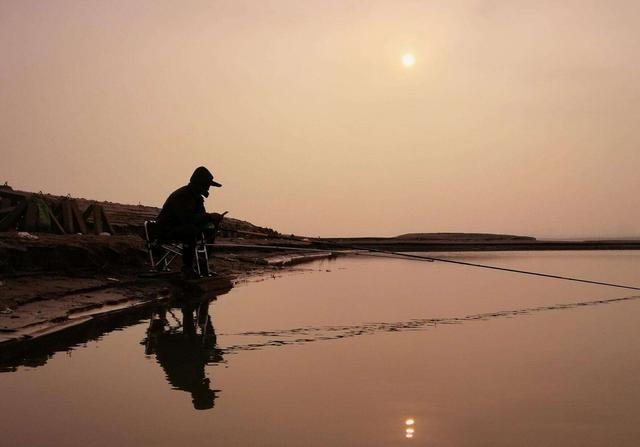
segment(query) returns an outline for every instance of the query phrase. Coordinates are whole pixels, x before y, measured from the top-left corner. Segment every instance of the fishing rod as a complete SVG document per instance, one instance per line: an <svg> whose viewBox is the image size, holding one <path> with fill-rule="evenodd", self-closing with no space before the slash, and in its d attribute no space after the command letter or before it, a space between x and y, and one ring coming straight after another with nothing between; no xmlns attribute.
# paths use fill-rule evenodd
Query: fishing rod
<svg viewBox="0 0 640 447"><path fill-rule="evenodd" d="M346 249L334 250L330 250L326 248L322 249L305 247L295 247L284 245L258 244L232 243L217 243L213 244L205 244L210 247L227 248L245 248L268 249L273 249L289 251L314 252L323 253L355 254L362 255L367 255L369 250L360 248L354 248L348 251L343 251ZM412 256L404 253L396 253L381 251L381 254L389 255L388 257L395 259L399 256ZM424 260L427 262L432 262L434 261ZM374 254L368 254L371 256L375 256ZM380 257L384 256L376 256Z"/></svg>
<svg viewBox="0 0 640 447"><path fill-rule="evenodd" d="M536 272L495 266L448 259L430 256L418 255L377 249L357 247L325 240L318 238L313 240L314 243L323 244L345 249L359 250L403 256L414 259L433 262L440 262L481 268L508 272L541 277L598 285L620 288L631 290L640 290L640 287L591 280L573 277ZM305 238L303 239L291 236L293 240L310 242L312 239Z"/></svg>
<svg viewBox="0 0 640 447"><path fill-rule="evenodd" d="M430 256L418 255L387 250L364 247L359 247L351 245L339 243L318 238L314 238L300 237L293 235L288 236L280 235L279 238L305 243L314 243L322 245L326 245L342 249L375 253L398 256L416 260L431 262L440 262L487 269L540 277L597 285L640 291L640 287L612 283L559 275L501 267L491 265L459 261ZM270 246L272 248L303 249L300 247ZM262 248L268 248L265 244Z"/></svg>

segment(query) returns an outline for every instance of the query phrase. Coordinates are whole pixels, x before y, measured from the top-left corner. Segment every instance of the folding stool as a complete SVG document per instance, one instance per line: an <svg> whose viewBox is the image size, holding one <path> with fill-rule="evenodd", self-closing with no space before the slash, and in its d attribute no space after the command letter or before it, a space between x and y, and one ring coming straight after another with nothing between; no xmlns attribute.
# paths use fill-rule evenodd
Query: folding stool
<svg viewBox="0 0 640 447"><path fill-rule="evenodd" d="M169 266L177 256L182 256L183 252L182 244L177 242L164 242L158 239L157 232L157 224L155 220L148 220L144 222L145 238L146 247L148 252L152 272L170 272ZM213 276L209 268L207 244L203 233L196 245L195 256L196 269L199 276ZM204 267L200 266L204 263Z"/></svg>

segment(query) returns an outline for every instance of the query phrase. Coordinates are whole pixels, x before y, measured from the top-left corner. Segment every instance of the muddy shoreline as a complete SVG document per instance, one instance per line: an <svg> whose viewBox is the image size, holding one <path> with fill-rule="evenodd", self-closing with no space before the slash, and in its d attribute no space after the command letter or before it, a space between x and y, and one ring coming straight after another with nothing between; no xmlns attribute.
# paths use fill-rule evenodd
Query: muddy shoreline
<svg viewBox="0 0 640 447"><path fill-rule="evenodd" d="M13 359L19 360L24 354L37 350L39 346L55 344L75 333L84 333L91 328L110 327L106 320L127 318L128 314L134 315L160 303L185 297L206 299L226 293L238 283L253 280L265 275L275 275L284 270L292 269L294 265L334 255L331 251L315 251L236 247L233 240L227 240L210 258L211 267L216 273L215 277L186 283L180 280L178 260L172 267L174 271L167 274L150 273L146 260L146 251L141 237L127 235L109 237L39 234L37 239L22 240L14 233L0 233L0 247L10 267L0 270L0 362L5 363ZM270 244L283 244L278 240L272 240Z"/></svg>

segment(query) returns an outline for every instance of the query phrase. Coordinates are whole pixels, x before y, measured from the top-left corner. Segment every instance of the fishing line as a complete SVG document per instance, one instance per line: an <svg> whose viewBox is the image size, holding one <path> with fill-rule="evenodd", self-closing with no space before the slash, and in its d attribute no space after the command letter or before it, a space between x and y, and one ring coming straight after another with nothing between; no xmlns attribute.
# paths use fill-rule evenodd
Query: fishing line
<svg viewBox="0 0 640 447"><path fill-rule="evenodd" d="M480 268L502 271L521 274L576 282L613 287L632 290L640 290L640 287L591 280L573 277L536 272L489 265L454 260L435 257L396 252L376 249L365 248L361 248L322 240L314 239L315 243L330 245L343 248L364 250L373 252L397 255L419 260L434 261Z"/></svg>
<svg viewBox="0 0 640 447"><path fill-rule="evenodd" d="M359 247L318 239L299 238L294 236L288 236L282 238L299 242L320 244L347 250L352 250L359 254L364 254L360 252L367 252L383 254L423 261L434 262L441 262L507 272L540 277L597 285L619 288L631 290L640 290L640 287L592 280L566 276L495 266L448 259L386 250ZM271 245L249 244L216 244L212 246L225 247L267 248L297 251L303 251L326 252L326 249L320 249Z"/></svg>
<svg viewBox="0 0 640 447"><path fill-rule="evenodd" d="M320 252L327 253L328 249L321 249L307 248L295 247L276 245L252 244L223 243L217 243L213 244L206 244L214 249L219 247L228 248L246 248L269 249L277 249L291 251Z"/></svg>
<svg viewBox="0 0 640 447"><path fill-rule="evenodd" d="M222 243L216 243L214 244L205 244L209 247L216 248L245 248L268 249L275 249L289 251L316 252L321 253L328 253L353 254L374 256L374 254L366 253L372 250L356 248L349 251L340 251L324 249L295 247L280 245L252 244ZM395 259L399 256L411 256L404 253L396 253L388 257ZM392 254L385 252L380 252L383 254ZM434 262L429 260L424 260L427 262Z"/></svg>

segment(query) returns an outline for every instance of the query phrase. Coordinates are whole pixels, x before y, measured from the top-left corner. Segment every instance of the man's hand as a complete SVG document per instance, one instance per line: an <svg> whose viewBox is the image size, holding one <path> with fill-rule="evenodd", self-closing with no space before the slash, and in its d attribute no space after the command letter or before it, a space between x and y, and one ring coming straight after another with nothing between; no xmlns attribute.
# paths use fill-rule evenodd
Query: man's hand
<svg viewBox="0 0 640 447"><path fill-rule="evenodd" d="M226 216L227 212L225 212L221 214L217 213L210 213L209 215L212 223L216 225L218 225L222 220L225 214Z"/></svg>

